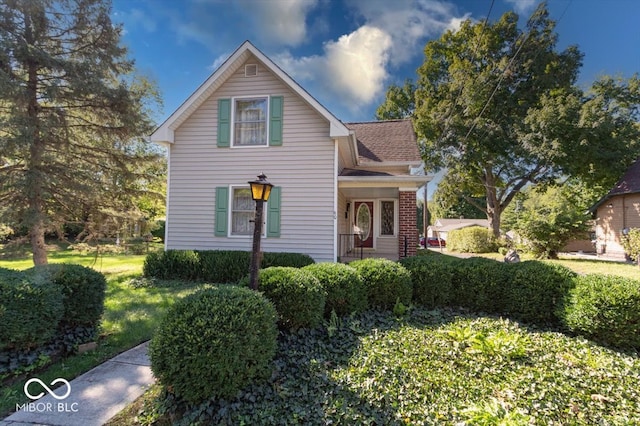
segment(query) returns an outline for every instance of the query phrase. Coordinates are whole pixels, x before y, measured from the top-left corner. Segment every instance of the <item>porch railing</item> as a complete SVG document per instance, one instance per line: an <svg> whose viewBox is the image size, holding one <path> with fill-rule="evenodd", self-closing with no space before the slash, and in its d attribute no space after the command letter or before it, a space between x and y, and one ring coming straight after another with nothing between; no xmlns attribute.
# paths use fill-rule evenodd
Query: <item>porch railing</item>
<svg viewBox="0 0 640 426"><path fill-rule="evenodd" d="M358 259L363 259L363 241L359 233L354 233L350 234L339 234L339 253L340 261L344 262L345 261Z"/></svg>

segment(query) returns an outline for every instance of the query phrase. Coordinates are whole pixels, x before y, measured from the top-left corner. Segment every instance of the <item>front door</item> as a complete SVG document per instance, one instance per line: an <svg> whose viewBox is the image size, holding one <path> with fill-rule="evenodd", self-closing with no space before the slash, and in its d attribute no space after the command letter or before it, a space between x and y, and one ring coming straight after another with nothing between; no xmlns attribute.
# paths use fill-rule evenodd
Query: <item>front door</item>
<svg viewBox="0 0 640 426"><path fill-rule="evenodd" d="M355 220L356 232L360 233L362 241L362 247L369 248L373 248L373 236L374 232L373 225L373 201L359 201L355 203ZM356 247L360 247L360 241L356 241Z"/></svg>

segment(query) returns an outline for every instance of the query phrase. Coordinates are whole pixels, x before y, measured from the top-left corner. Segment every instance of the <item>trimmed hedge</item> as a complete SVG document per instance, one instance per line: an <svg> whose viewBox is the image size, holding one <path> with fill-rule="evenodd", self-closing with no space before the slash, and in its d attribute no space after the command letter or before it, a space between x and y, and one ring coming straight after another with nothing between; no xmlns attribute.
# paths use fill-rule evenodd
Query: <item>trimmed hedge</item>
<svg viewBox="0 0 640 426"><path fill-rule="evenodd" d="M377 258L370 258L351 262L349 265L356 269L361 275L366 287L368 303L371 307L388 310L392 310L398 301L405 305L410 305L413 292L413 286L410 272L399 263L387 259Z"/></svg>
<svg viewBox="0 0 640 426"><path fill-rule="evenodd" d="M195 280L216 283L236 283L247 274L250 265L251 253L247 251L227 250L168 250L163 252L149 253L145 259L143 267L143 276L152 277L162 279ZM266 252L262 254L261 269L273 266L302 267L314 263L313 259L305 254L281 252Z"/></svg>
<svg viewBox="0 0 640 426"><path fill-rule="evenodd" d="M419 255L402 259L400 263L410 272L413 285L413 301L418 304L430 308L449 306L454 302L454 294L452 284L453 276L457 264L456 259L446 256Z"/></svg>
<svg viewBox="0 0 640 426"><path fill-rule="evenodd" d="M584 335L596 341L622 348L640 349L640 282L630 279L621 277L596 274L576 277L576 286L571 291L568 299L560 314L563 318L565 324L570 330Z"/></svg>
<svg viewBox="0 0 640 426"><path fill-rule="evenodd" d="M573 285L573 279L577 274L562 266L536 261L531 261L509 264L481 258L460 259L446 256L417 256L402 260L401 264L409 270L414 284L414 302L429 307L459 306L480 312L508 315L518 319L539 324L560 323L557 312Z"/></svg>
<svg viewBox="0 0 640 426"><path fill-rule="evenodd" d="M364 311L367 307L367 295L365 286L362 278L354 268L344 264L338 263L325 263L310 264L302 269L308 271L318 279L327 294L324 312L326 318L330 317L332 310L339 316L344 316L356 312Z"/></svg>
<svg viewBox="0 0 640 426"><path fill-rule="evenodd" d="M311 272L291 267L271 267L258 271L259 290L263 292L266 297L274 303L279 316L279 323L282 328L293 330L300 328L313 328L319 325L323 317L326 295L322 285Z"/></svg>
<svg viewBox="0 0 640 426"><path fill-rule="evenodd" d="M104 309L104 304L106 288L106 280L104 275L90 268L75 264L50 264L33 267L24 272L36 280L48 282L59 287L64 295L64 313L61 321L66 326L84 326L98 328Z"/></svg>
<svg viewBox="0 0 640 426"><path fill-rule="evenodd" d="M447 236L447 249L453 251L471 253L484 253L495 252L499 246L491 230L480 226L472 226L470 227L450 231Z"/></svg>
<svg viewBox="0 0 640 426"><path fill-rule="evenodd" d="M194 280L200 277L200 264L198 254L192 250L167 250L162 252L153 252L148 254L145 259L143 266L143 275L146 277L153 277L161 279L171 279Z"/></svg>
<svg viewBox="0 0 640 426"><path fill-rule="evenodd" d="M235 286L221 286L202 290L185 297L170 308L150 342L149 351L152 371L162 384L180 399L196 405L213 397L230 398L253 380L267 378L271 375L270 364L275 354L277 343L276 311L272 303L259 293L248 289Z"/></svg>
<svg viewBox="0 0 640 426"><path fill-rule="evenodd" d="M545 324L549 323L558 324L561 320L557 314L559 309L564 303L570 291L575 285L574 278L578 275L569 269L560 265L533 260L511 264L505 264L509 277L508 281L509 287L504 295L508 313L519 319L539 324Z"/></svg>
<svg viewBox="0 0 640 426"><path fill-rule="evenodd" d="M0 268L0 350L17 350L33 348L45 343L54 336L59 322L63 316L64 310L62 289L43 279L35 279L22 272Z"/></svg>

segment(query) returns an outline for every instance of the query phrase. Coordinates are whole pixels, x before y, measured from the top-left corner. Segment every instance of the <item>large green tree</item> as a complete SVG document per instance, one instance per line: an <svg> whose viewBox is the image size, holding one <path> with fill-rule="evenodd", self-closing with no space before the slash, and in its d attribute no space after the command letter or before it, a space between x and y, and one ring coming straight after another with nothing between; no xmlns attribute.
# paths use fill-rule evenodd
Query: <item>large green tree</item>
<svg viewBox="0 0 640 426"><path fill-rule="evenodd" d="M552 181L562 175L580 176L586 181L612 184L638 154L638 81L636 77L626 81L605 77L595 83L591 91L585 94L575 85L583 56L575 45L558 52L554 21L550 19L546 6L543 2L521 28L517 13L505 13L496 23L463 22L459 30L446 32L440 39L429 42L425 49L425 61L419 69L415 93L415 110L411 111L398 93L406 92L407 86L393 89L377 113L379 117L408 114L412 117L421 145L423 159L429 171L448 170L446 178L456 183L462 197L471 204L481 191L486 201L484 205L476 206L485 213L495 234L499 236L501 214L519 192L529 184ZM393 103L396 98L404 102Z"/></svg>
<svg viewBox="0 0 640 426"><path fill-rule="evenodd" d="M68 217L76 215L80 208L90 211L122 211L133 207L133 198L138 191L135 185L148 168L144 165L159 158L157 153L136 149L142 137L149 134L153 126L151 109L158 100L155 86L135 73L134 63L120 41L122 27L113 23L110 18L110 2L103 0L0 0L0 159L0 203L10 206L11 221L28 231L35 264L47 263L44 233L53 229Z"/></svg>

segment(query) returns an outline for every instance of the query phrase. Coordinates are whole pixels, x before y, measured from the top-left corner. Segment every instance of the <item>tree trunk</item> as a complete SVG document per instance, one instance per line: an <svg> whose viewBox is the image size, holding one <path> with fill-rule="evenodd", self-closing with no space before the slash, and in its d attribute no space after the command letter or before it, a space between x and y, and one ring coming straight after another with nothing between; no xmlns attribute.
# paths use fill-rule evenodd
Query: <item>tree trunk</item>
<svg viewBox="0 0 640 426"><path fill-rule="evenodd" d="M44 223L43 225L42 220L38 221L36 219L36 222L32 224L29 234L32 248L33 258L34 265L42 265L48 263L47 253L46 249L44 236L45 230Z"/></svg>
<svg viewBox="0 0 640 426"><path fill-rule="evenodd" d="M45 142L42 137L40 125L40 105L38 99L38 64L35 59L30 58L26 62L28 79L26 89L28 102L27 109L28 125L24 136L30 139L29 157L27 169L26 184L28 189L27 198L28 203L27 214L27 222L29 226L29 235L32 248L34 265L48 264L44 235L45 231L45 211L43 195L44 179L42 172L43 156L45 149ZM24 17L25 27L25 38L29 45L34 44L34 35L31 28L31 19L27 13Z"/></svg>
<svg viewBox="0 0 640 426"><path fill-rule="evenodd" d="M500 232L501 219L502 207L498 198L493 175L491 170L488 167L485 171L484 183L486 192L487 212L487 217L489 221L489 226L496 238L500 238L501 233Z"/></svg>

